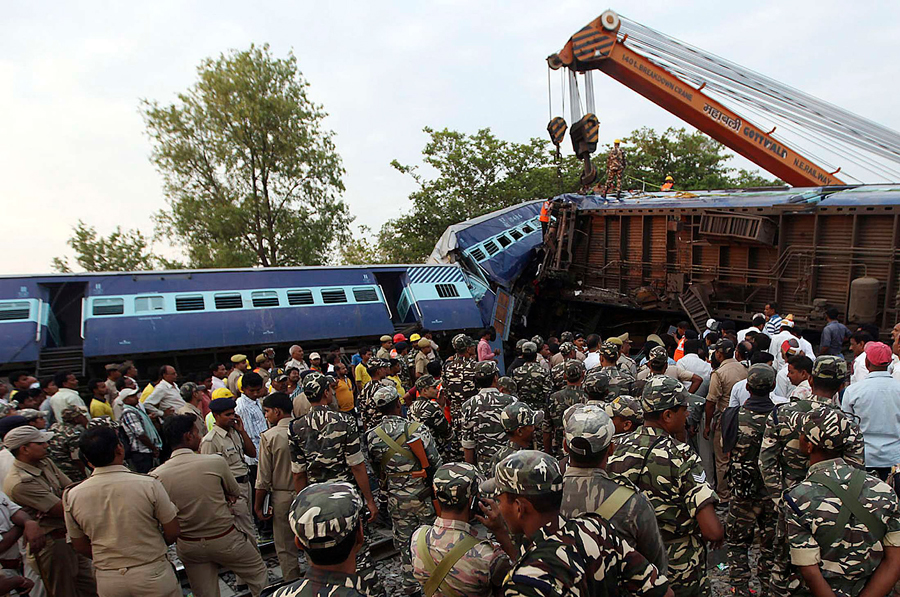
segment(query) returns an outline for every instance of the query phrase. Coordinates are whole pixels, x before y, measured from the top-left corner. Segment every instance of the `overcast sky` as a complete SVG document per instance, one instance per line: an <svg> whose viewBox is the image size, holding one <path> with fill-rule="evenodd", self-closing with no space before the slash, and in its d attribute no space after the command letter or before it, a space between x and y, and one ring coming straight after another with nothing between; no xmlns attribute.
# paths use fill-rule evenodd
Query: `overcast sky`
<svg viewBox="0 0 900 597"><path fill-rule="evenodd" d="M268 42L278 57L293 49L316 102L323 103L347 172L345 198L358 222L377 230L383 222L407 209L412 182L389 166L391 160L418 164L427 126L471 132L487 126L503 139L518 141L544 136L548 117L546 56L562 47L571 35L609 7L629 18L734 61L890 127L900 129L896 98L900 84L900 67L894 59L900 46L900 3L867 1L850 7L844 2L800 0L743 3L651 1L609 6L580 0L495 2L475 1L382 2L169 2L150 2L4 2L0 34L0 173L4 225L0 249L8 257L5 273L48 272L52 257L69 253L66 240L79 217L106 235L119 225L152 234L151 214L164 206L160 177L148 159L150 147L138 109L141 97L168 103L195 81L197 64L205 57ZM681 121L600 73L596 79L602 144L642 126L682 126Z"/></svg>

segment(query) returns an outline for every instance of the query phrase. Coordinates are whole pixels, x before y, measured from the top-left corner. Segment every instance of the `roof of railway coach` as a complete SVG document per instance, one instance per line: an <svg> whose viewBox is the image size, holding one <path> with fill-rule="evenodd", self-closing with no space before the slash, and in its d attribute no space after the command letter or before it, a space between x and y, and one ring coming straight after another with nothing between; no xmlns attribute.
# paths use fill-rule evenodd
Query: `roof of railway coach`
<svg viewBox="0 0 900 597"><path fill-rule="evenodd" d="M881 184L849 187L832 187L757 189L742 189L674 192L625 195L620 199L610 196L605 199L597 195L563 194L554 199L576 204L578 210L607 210L655 208L681 209L763 208L785 206L811 206L834 207L883 206L900 205L900 184Z"/></svg>

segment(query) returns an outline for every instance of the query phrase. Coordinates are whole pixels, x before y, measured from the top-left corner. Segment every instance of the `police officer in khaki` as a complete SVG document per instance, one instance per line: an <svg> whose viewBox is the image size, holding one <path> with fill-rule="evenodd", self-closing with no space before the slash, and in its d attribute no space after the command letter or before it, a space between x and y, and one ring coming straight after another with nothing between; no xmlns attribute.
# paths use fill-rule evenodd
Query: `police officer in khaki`
<svg viewBox="0 0 900 597"><path fill-rule="evenodd" d="M66 527L75 549L93 559L98 591L104 597L182 597L182 592L173 568L166 557L167 545L175 541L179 534L177 510L160 482L150 476L134 473L124 466L125 452L114 429L103 425L87 429L78 442L80 450L94 469L90 477L65 491L63 497Z"/></svg>
<svg viewBox="0 0 900 597"><path fill-rule="evenodd" d="M66 529L62 498L64 488L73 482L47 457L48 441L53 437L53 433L41 431L29 425L10 430L4 438L4 446L11 451L15 458L4 482L3 489L9 498L24 509L28 515L37 520L46 537L46 545L35 555L29 547L27 554L28 564L38 573L49 593L55 597L74 597L97 596L97 589L90 560L78 554L66 540Z"/></svg>
<svg viewBox="0 0 900 597"><path fill-rule="evenodd" d="M183 564L195 597L219 596L218 566L230 569L246 583L254 597L258 596L266 584L266 567L257 548L244 533L237 531L230 503L242 496L241 489L225 461L217 455L203 455L195 453L200 446L201 438L194 424L194 414L172 416L163 424L163 432L173 451L169 460L149 473L159 480L178 509L178 517L181 533L176 543L177 555Z"/></svg>
<svg viewBox="0 0 900 597"><path fill-rule="evenodd" d="M218 398L209 402L209 408L213 415L215 423L211 430L201 439L200 454L219 454L224 458L241 489L241 497L234 504L235 526L252 541L256 541L256 529L250 509L250 499L249 468L244 458L245 454L252 459L257 457L256 448L246 431L240 418L235 412L236 401L232 398Z"/></svg>

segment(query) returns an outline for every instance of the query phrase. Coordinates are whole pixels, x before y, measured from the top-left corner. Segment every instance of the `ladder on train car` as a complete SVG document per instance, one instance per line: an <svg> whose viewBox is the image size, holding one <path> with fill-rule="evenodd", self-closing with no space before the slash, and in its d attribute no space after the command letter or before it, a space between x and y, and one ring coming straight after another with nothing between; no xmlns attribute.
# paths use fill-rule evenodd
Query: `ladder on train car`
<svg viewBox="0 0 900 597"><path fill-rule="evenodd" d="M704 300L700 293L695 286L691 285L686 291L679 295L678 299L683 311L687 314L694 328L702 334L706 329L706 322L710 317L710 313Z"/></svg>
<svg viewBox="0 0 900 597"><path fill-rule="evenodd" d="M83 347L79 346L64 346L66 347L46 348L42 349L39 356L36 375L38 377L51 376L60 371L70 371L78 376L83 376L85 372Z"/></svg>

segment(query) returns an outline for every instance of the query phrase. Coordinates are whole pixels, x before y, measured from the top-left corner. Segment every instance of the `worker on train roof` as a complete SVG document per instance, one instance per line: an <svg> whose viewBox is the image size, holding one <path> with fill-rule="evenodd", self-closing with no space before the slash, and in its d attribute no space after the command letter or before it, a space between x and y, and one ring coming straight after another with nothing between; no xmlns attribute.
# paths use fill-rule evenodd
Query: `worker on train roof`
<svg viewBox="0 0 900 597"><path fill-rule="evenodd" d="M670 175L666 176L664 184L661 187L660 191L668 191L673 190L674 184L674 178Z"/></svg>

